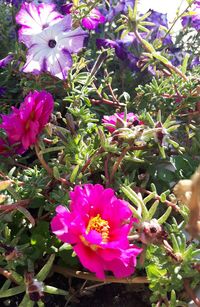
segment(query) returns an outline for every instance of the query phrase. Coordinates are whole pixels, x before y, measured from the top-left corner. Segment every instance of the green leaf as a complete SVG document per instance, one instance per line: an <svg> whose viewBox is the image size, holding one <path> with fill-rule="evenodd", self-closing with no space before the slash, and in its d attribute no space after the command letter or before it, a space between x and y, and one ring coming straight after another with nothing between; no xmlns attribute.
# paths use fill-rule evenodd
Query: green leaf
<svg viewBox="0 0 200 307"><path fill-rule="evenodd" d="M134 191L129 187L123 187L121 188L123 192L128 198L130 200L139 208L141 208L142 212L142 216L144 219L148 217L148 211L142 199L138 196L136 192Z"/></svg>
<svg viewBox="0 0 200 307"><path fill-rule="evenodd" d="M166 194L164 193L163 192L160 196L161 202L163 202L163 204L166 200Z"/></svg>
<svg viewBox="0 0 200 307"><path fill-rule="evenodd" d="M179 245L176 237L175 234L172 233L171 236L172 243L174 252L177 253L181 252L180 251Z"/></svg>
<svg viewBox="0 0 200 307"><path fill-rule="evenodd" d="M175 290L172 290L171 292L170 303L169 307L176 307L176 294Z"/></svg>
<svg viewBox="0 0 200 307"><path fill-rule="evenodd" d="M167 271L166 269L162 269L160 268L155 264L151 264L147 266L147 272L148 278L153 279L151 278L159 277L157 278L167 275Z"/></svg>
<svg viewBox="0 0 200 307"><path fill-rule="evenodd" d="M26 293L25 295L19 306L20 307L33 307L35 303L36 302L31 301L28 295Z"/></svg>
<svg viewBox="0 0 200 307"><path fill-rule="evenodd" d="M72 248L71 244L67 243L65 243L59 248L59 252L61 252L67 250L72 250Z"/></svg>
<svg viewBox="0 0 200 307"><path fill-rule="evenodd" d="M48 275L51 269L55 258L55 254L52 254L49 258L47 262L39 272L36 276L37 280L40 281L44 281Z"/></svg>
<svg viewBox="0 0 200 307"><path fill-rule="evenodd" d="M151 200L155 198L156 194L156 192L154 192L150 193L147 197L145 197L143 201L145 205Z"/></svg>
<svg viewBox="0 0 200 307"><path fill-rule="evenodd" d="M57 166L54 166L53 169L53 177L54 175L55 179L59 179L60 178L60 174L58 169Z"/></svg>
<svg viewBox="0 0 200 307"><path fill-rule="evenodd" d="M155 125L154 121L150 114L148 112L146 115L146 118L151 126L152 127L156 126Z"/></svg>
<svg viewBox="0 0 200 307"><path fill-rule="evenodd" d="M158 219L158 223L161 224L163 224L168 218L172 210L172 207L171 206L169 207L168 208L164 214Z"/></svg>
<svg viewBox="0 0 200 307"><path fill-rule="evenodd" d="M69 293L70 292L60 289L58 289L58 288L46 285L44 287L44 292L55 295L68 295Z"/></svg>
<svg viewBox="0 0 200 307"><path fill-rule="evenodd" d="M0 291L0 298L4 298L16 295L21 293L25 291L25 285L21 285L13 288L11 288L7 290Z"/></svg>
<svg viewBox="0 0 200 307"><path fill-rule="evenodd" d="M161 55L160 53L156 52L152 52L153 57L155 58L164 64L168 64L169 63L168 59Z"/></svg>
<svg viewBox="0 0 200 307"><path fill-rule="evenodd" d="M79 169L79 165L76 165L74 168L70 177L70 182L73 183L75 182Z"/></svg>
<svg viewBox="0 0 200 307"><path fill-rule="evenodd" d="M129 204L129 207L132 212L134 217L138 218L140 221L142 217L141 217L139 213L133 206Z"/></svg>
<svg viewBox="0 0 200 307"><path fill-rule="evenodd" d="M153 45L146 41L147 40L142 39L142 42L148 51L151 52L152 56L153 54L157 54L157 53L154 48Z"/></svg>
<svg viewBox="0 0 200 307"><path fill-rule="evenodd" d="M153 217L156 211L159 204L159 200L156 200L153 204L149 210L148 218L150 221Z"/></svg>
<svg viewBox="0 0 200 307"><path fill-rule="evenodd" d="M183 62L181 68L182 72L185 74L186 74L187 70L188 61L190 57L191 56L187 53L184 57Z"/></svg>
<svg viewBox="0 0 200 307"><path fill-rule="evenodd" d="M151 183L151 190L157 194L157 191L156 187L154 183Z"/></svg>
<svg viewBox="0 0 200 307"><path fill-rule="evenodd" d="M164 160L166 157L165 151L164 147L159 144L158 143L158 147L161 155Z"/></svg>
<svg viewBox="0 0 200 307"><path fill-rule="evenodd" d="M8 278L2 286L0 290L0 293L2 290L2 292L9 289L9 288L11 284L11 280L9 279Z"/></svg>

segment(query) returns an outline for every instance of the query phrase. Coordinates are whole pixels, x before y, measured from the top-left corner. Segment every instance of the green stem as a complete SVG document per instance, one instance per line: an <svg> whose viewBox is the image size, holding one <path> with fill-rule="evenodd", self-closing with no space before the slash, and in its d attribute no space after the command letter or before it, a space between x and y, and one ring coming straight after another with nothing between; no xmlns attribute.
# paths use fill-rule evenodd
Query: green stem
<svg viewBox="0 0 200 307"><path fill-rule="evenodd" d="M176 67L172 65L173 64L168 61L167 63L163 63L162 61L162 64L168 68L168 69L173 71L181 77L186 81L188 81L188 79L183 72ZM142 45L146 51L152 54L152 49L146 44L145 44L143 39L140 35L138 31L135 28L134 33L135 35Z"/></svg>
<svg viewBox="0 0 200 307"><path fill-rule="evenodd" d="M165 34L162 40L164 40L166 37L171 31L178 20L184 15L186 11L190 8L191 4L189 5L188 5L186 9L180 14L178 14L176 18L174 20L172 24L168 30ZM179 10L181 6L181 4L178 10L179 12Z"/></svg>

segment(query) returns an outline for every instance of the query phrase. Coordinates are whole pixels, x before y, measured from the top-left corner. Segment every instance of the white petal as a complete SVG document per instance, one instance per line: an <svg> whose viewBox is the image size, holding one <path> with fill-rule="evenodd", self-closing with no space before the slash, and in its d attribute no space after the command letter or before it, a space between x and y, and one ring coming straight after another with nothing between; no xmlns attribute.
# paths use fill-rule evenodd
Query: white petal
<svg viewBox="0 0 200 307"><path fill-rule="evenodd" d="M83 30L80 27L76 29L71 31L65 32L61 32L59 35L58 39L58 43L60 48L65 48L71 53L76 53L80 51L83 47L84 41L86 37L87 39L88 33Z"/></svg>

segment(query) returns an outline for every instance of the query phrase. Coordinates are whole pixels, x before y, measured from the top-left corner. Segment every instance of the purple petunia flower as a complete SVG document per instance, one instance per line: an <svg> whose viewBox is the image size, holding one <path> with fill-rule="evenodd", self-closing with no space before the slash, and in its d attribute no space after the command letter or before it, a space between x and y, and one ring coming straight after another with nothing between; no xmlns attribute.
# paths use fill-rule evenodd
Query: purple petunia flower
<svg viewBox="0 0 200 307"><path fill-rule="evenodd" d="M11 55L9 55L4 58L0 60L0 68L4 68L5 67L12 61L13 57L13 55L9 54Z"/></svg>
<svg viewBox="0 0 200 307"><path fill-rule="evenodd" d="M198 31L200 31L200 1L195 1L194 3L195 5L193 10L195 13L194 15L190 16L186 16L182 17L182 23L183 27L185 27L190 26L194 28Z"/></svg>
<svg viewBox="0 0 200 307"><path fill-rule="evenodd" d="M132 9L134 7L135 1L136 0L120 0L116 1L112 1L112 4L109 10L106 15L106 19L107 21L111 21L113 18L121 13L124 14L128 11L128 9L129 5Z"/></svg>
<svg viewBox="0 0 200 307"><path fill-rule="evenodd" d="M125 43L124 45L123 41L117 40L119 41L115 41L108 39L97 39L96 42L97 48L100 49L101 47L106 48L114 48L116 56L121 60L133 71L138 71L139 69L137 65L139 58L134 55L125 48Z"/></svg>
<svg viewBox="0 0 200 307"><path fill-rule="evenodd" d="M22 43L23 42L27 40L27 36L25 39L23 35L34 35L40 33L46 28L55 24L60 21L64 17L60 13L55 11L55 4L40 4L37 6L33 3L27 3L25 2L16 16L16 21L20 26L21 24L21 28L18 33L19 35L19 39Z"/></svg>
<svg viewBox="0 0 200 307"><path fill-rule="evenodd" d="M181 48L177 47L171 47L168 53L170 55L170 59L171 63L175 66L177 66L181 65L185 56L185 53Z"/></svg>
<svg viewBox="0 0 200 307"><path fill-rule="evenodd" d="M190 65L190 68L192 68L196 66L199 66L200 64L200 56L195 56L192 61Z"/></svg>
<svg viewBox="0 0 200 307"><path fill-rule="evenodd" d="M62 5L61 10L63 13L64 14L70 14L73 7L73 3L70 3Z"/></svg>
<svg viewBox="0 0 200 307"><path fill-rule="evenodd" d="M83 47L85 38L89 35L80 27L76 29L72 30L72 20L70 15L64 16L54 11L53 12L54 6L42 4L37 7L32 3L31 6L25 5L26 6L19 11L17 18L17 22L23 25L20 31L20 40L28 47L27 60L25 64L22 68L22 71L28 73L39 74L43 72L49 72L53 75L61 79L66 79L69 70L73 63L71 54L79 52ZM33 12L31 16L28 16L28 10ZM36 29L33 26L34 23L38 23ZM25 27L26 21L27 23L27 27ZM19 16L23 17L21 20Z"/></svg>
<svg viewBox="0 0 200 307"><path fill-rule="evenodd" d="M102 24L106 22L106 18L102 15L98 9L94 8L93 8L89 14L89 16L82 19L81 24L82 22L82 26L89 30L93 30L97 28L99 24Z"/></svg>
<svg viewBox="0 0 200 307"><path fill-rule="evenodd" d="M154 23L154 26L147 26L148 29L151 30L151 34L150 38L151 40L160 39L162 40L163 38L163 44L171 45L173 44L171 36L168 34L165 38L166 29L168 29L168 25L167 14L165 14L152 10L150 10L151 14L147 17L146 21Z"/></svg>

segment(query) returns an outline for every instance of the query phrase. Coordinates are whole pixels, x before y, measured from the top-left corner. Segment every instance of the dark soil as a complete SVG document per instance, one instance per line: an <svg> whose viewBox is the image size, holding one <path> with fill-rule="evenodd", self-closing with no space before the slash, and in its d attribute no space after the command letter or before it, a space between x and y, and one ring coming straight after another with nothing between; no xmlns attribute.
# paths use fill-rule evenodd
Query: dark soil
<svg viewBox="0 0 200 307"><path fill-rule="evenodd" d="M149 301L150 293L147 286L142 284L140 285L112 284L100 285L97 283L81 280L75 278L71 279L67 279L58 274L54 274L52 277L46 280L46 284L60 288L68 291L70 296L66 297L57 295L45 295L43 300L46 307L66 307L68 306L73 307L134 307L147 307L151 306ZM24 294L8 298L0 299L0 306L4 306L15 307L19 306Z"/></svg>

